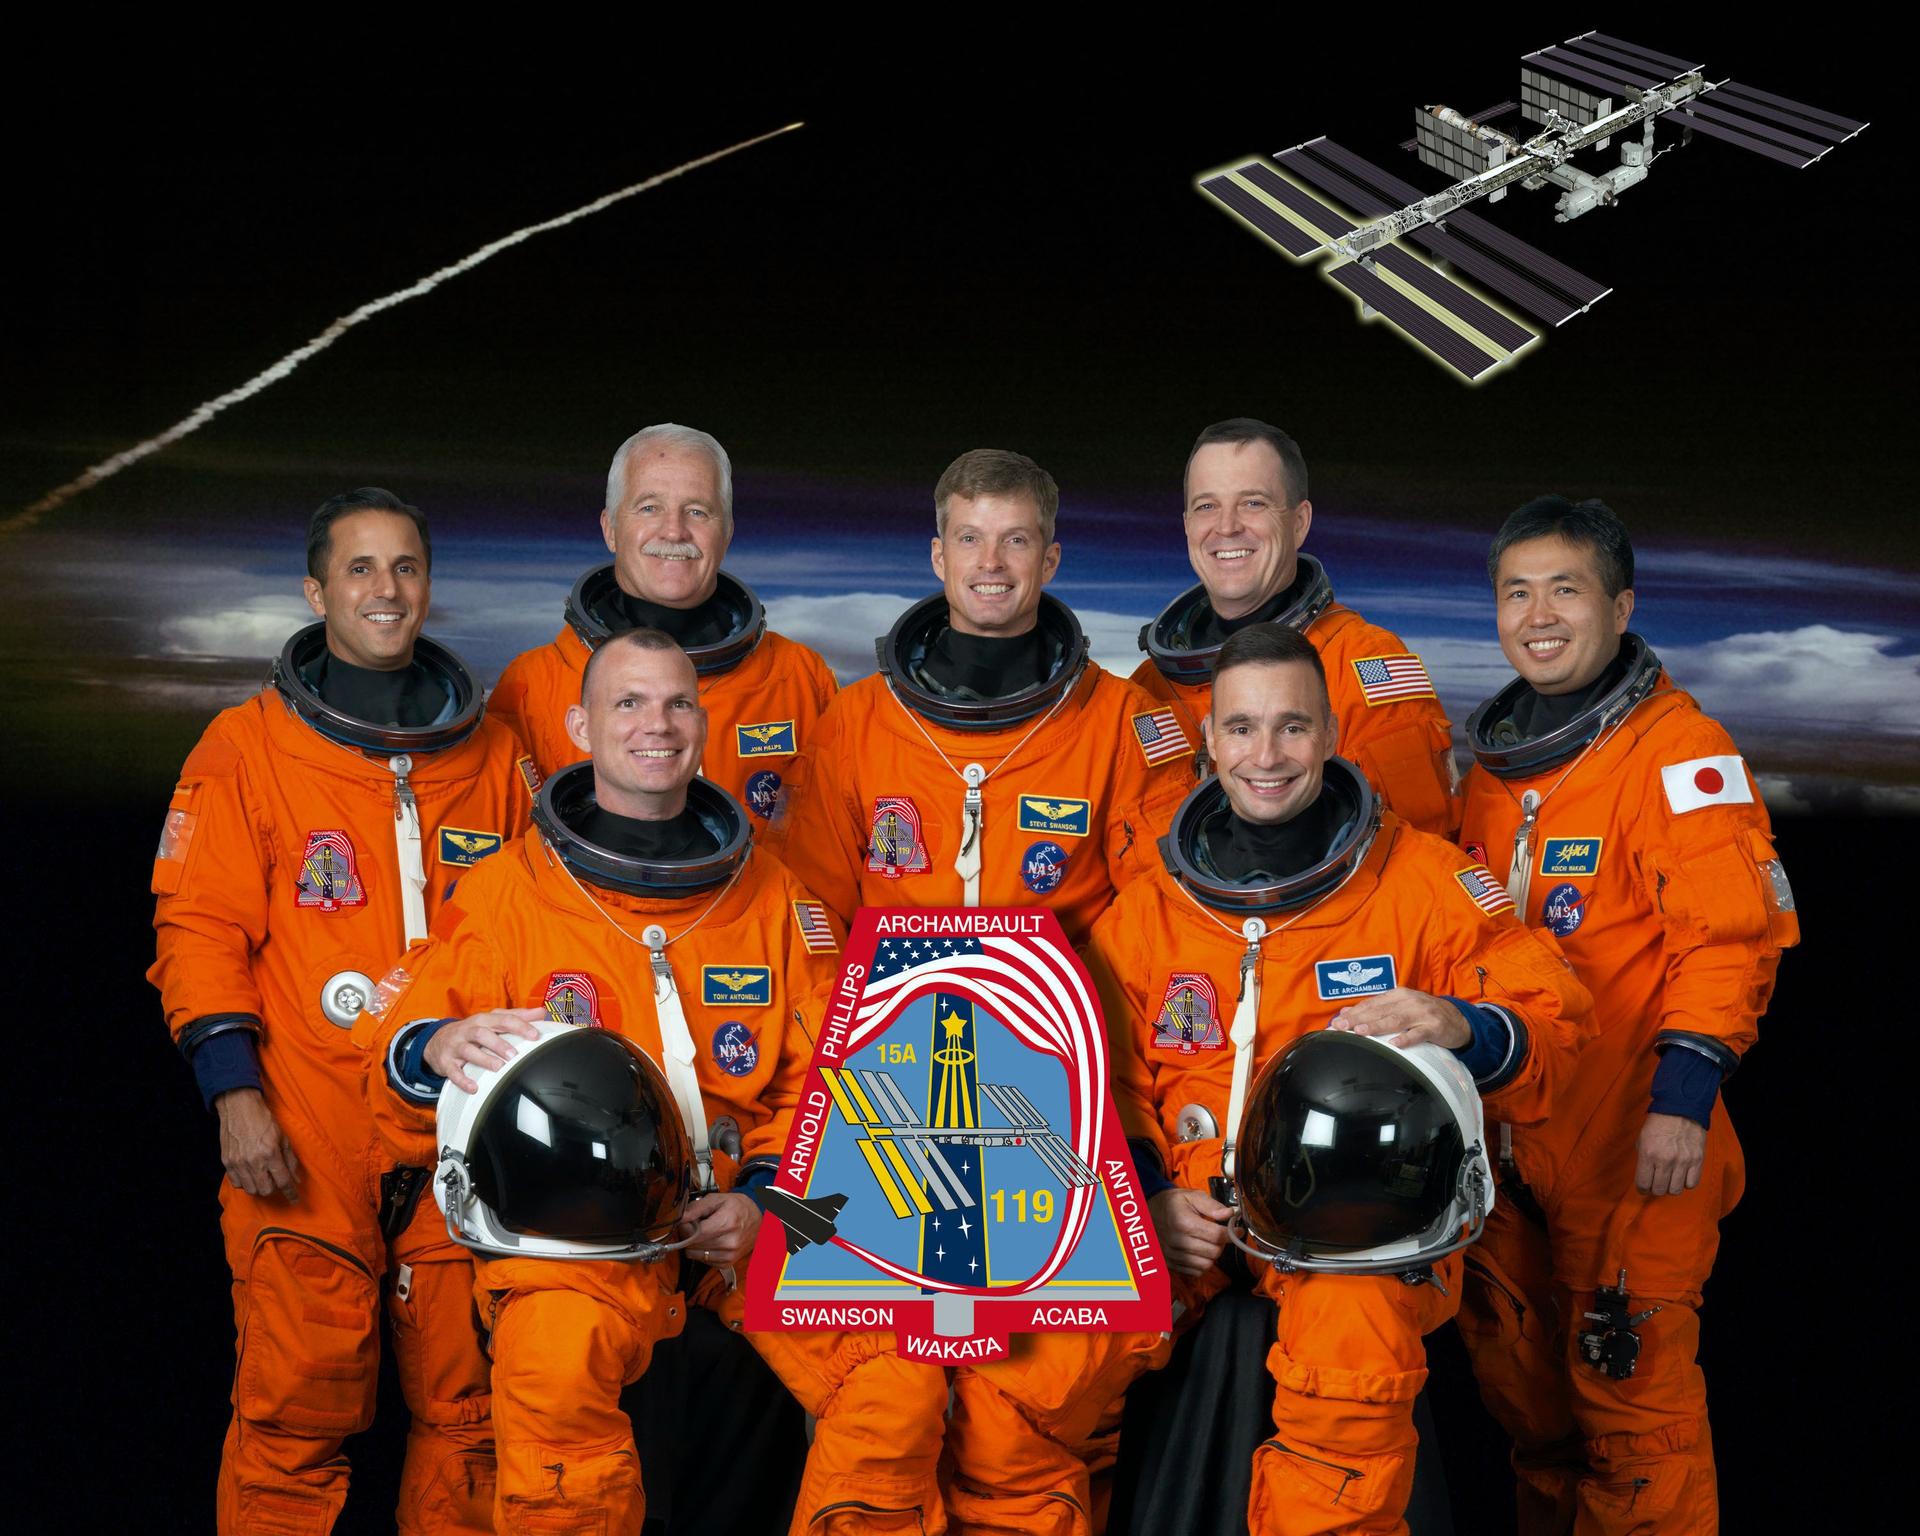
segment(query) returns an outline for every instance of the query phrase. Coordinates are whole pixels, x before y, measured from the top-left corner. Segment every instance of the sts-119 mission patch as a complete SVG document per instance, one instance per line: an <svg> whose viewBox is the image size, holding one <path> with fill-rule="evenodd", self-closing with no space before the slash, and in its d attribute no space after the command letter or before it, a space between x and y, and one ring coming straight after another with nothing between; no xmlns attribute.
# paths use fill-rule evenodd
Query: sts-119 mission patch
<svg viewBox="0 0 1920 1536"><path fill-rule="evenodd" d="M747 1278L748 1329L893 1331L904 1358L950 1364L1006 1358L1011 1333L1168 1330L1171 1322L1167 1273L1110 1094L1106 1040L1095 990L1052 914L1044 909L862 909L854 927L776 1181Z"/></svg>

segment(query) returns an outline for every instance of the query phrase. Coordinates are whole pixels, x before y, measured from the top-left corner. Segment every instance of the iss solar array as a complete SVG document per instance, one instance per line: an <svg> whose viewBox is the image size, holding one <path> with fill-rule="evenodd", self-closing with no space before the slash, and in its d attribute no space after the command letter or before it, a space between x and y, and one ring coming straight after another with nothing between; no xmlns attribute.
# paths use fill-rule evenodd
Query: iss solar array
<svg viewBox="0 0 1920 1536"><path fill-rule="evenodd" d="M1198 189L1298 262L1322 262L1321 272L1360 301L1363 316L1379 315L1466 380L1475 381L1513 360L1540 336L1514 312L1547 327L1559 327L1613 290L1464 208L1477 200L1500 202L1510 188L1560 188L1554 221L1562 223L1614 202L1621 192L1646 178L1655 160L1698 133L1802 170L1868 125L1731 80L1708 81L1701 64L1591 31L1522 58L1520 101L1503 101L1471 118L1439 104L1417 110L1415 136L1401 145L1452 182L1430 194L1324 136L1205 175ZM1571 163L1576 151L1607 149L1620 136L1619 164L1590 172ZM1679 142L1654 150L1655 122L1663 117L1683 129ZM1514 111L1538 129L1515 123L1521 137L1492 125ZM1493 303L1459 279L1468 279L1505 304Z"/></svg>

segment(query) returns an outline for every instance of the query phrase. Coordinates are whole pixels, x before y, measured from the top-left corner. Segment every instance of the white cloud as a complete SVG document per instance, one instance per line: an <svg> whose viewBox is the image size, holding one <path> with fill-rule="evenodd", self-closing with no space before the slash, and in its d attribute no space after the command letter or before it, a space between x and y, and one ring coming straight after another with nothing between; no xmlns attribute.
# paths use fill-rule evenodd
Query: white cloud
<svg viewBox="0 0 1920 1536"><path fill-rule="evenodd" d="M1790 630L1736 634L1698 646L1665 648L1660 653L1679 683L1698 698L1707 712L1723 719L1772 722L1804 728L1845 729L1881 735L1920 735L1920 657L1889 655L1900 642L1899 637L1814 624Z"/></svg>
<svg viewBox="0 0 1920 1536"><path fill-rule="evenodd" d="M264 593L227 605L165 618L157 626L162 650L170 654L248 658L267 658L276 655L294 630L313 619L310 609L297 595L288 593Z"/></svg>

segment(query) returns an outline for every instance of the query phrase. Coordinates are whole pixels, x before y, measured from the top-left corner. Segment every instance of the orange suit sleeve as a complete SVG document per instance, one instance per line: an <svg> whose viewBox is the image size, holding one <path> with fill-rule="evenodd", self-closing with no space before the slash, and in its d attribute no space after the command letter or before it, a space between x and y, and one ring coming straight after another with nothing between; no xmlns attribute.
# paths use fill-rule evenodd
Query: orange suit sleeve
<svg viewBox="0 0 1920 1536"><path fill-rule="evenodd" d="M1702 717L1678 744L1657 754L1662 768L1689 771L1651 777L1636 826L1643 840L1638 851L1639 875L1662 928L1667 970L1655 1049L1679 1045L1708 1055L1728 1074L1757 1037L1757 1023L1771 996L1781 952L1799 941L1799 925L1791 888L1771 840L1769 819L1752 778L1732 741L1715 723ZM1747 801L1701 803L1695 775L1719 771L1724 783L1735 772L1744 777ZM1693 767L1707 758L1718 766Z"/></svg>
<svg viewBox="0 0 1920 1536"><path fill-rule="evenodd" d="M1446 888L1436 892L1429 881L1410 881L1395 899L1416 904L1421 918L1421 990L1500 1010L1513 1030L1510 1056L1478 1085L1491 1117L1523 1127L1544 1122L1552 1111L1555 1090L1564 1084L1591 1029L1592 999L1549 933L1527 929L1511 908L1490 916L1447 870L1460 865L1458 852L1447 852L1434 866Z"/></svg>
<svg viewBox="0 0 1920 1536"><path fill-rule="evenodd" d="M427 938L412 946L376 990L379 1013L364 1012L354 1032L355 1042L368 1049L367 1097L384 1147L402 1163L431 1165L435 1158L434 1131L438 1095L407 1079L399 1064L413 1038L424 1026L512 1005L512 973L483 931L486 925L463 900L475 876L470 875L435 915Z"/></svg>
<svg viewBox="0 0 1920 1536"><path fill-rule="evenodd" d="M529 703L529 678L532 669L525 654L509 662L485 702L486 717L508 727L523 753L537 757L536 744L526 722Z"/></svg>
<svg viewBox="0 0 1920 1536"><path fill-rule="evenodd" d="M792 913L792 902L808 899L808 893L796 883L788 882L783 910L776 918L783 926L785 948L781 955L788 1019L782 1033L781 1054L773 1077L760 1097L767 1116L742 1136L742 1161L783 1157L793 1117L801 1096L838 973L845 936L843 928L833 916L828 919L836 944L835 952L816 954L808 949Z"/></svg>
<svg viewBox="0 0 1920 1536"><path fill-rule="evenodd" d="M239 747L218 719L187 759L173 793L153 867L152 888L155 895L156 960L147 975L161 993L167 1023L177 1042L188 1055L204 1040L235 1029L258 1033L263 1027L263 1000L252 971L253 956L267 935L273 847L246 780L246 767Z"/></svg>
<svg viewBox="0 0 1920 1536"><path fill-rule="evenodd" d="M1156 841L1169 831L1175 812L1195 784L1193 754L1184 754L1152 765L1146 762L1137 742L1129 738L1116 745L1125 765L1119 772L1116 792L1109 807L1104 847L1111 883L1116 891L1123 890L1130 881L1157 868Z"/></svg>
<svg viewBox="0 0 1920 1536"><path fill-rule="evenodd" d="M795 760L784 810L784 830L780 840L780 857L806 888L838 917L843 927L850 924L860 904L861 871L866 849L866 831L854 800L843 727L855 694L837 694L811 735L811 740Z"/></svg>
<svg viewBox="0 0 1920 1536"><path fill-rule="evenodd" d="M1121 906L1112 906L1095 924L1082 956L1095 986L1103 1018L1109 1058L1111 1090L1125 1138L1150 1143L1165 1169L1169 1161L1169 1143L1154 1106L1153 1073L1138 1044L1143 1035L1145 1001L1139 979L1145 968L1129 951Z"/></svg>

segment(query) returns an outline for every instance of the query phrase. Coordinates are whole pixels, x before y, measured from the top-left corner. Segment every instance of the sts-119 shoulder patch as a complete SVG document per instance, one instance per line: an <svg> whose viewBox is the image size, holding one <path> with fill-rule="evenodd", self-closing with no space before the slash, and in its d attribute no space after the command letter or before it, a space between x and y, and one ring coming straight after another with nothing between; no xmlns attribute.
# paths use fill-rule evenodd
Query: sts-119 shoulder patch
<svg viewBox="0 0 1920 1536"><path fill-rule="evenodd" d="M1147 763L1153 765L1191 754L1194 749L1174 709L1169 706L1135 715L1131 719L1132 728Z"/></svg>
<svg viewBox="0 0 1920 1536"><path fill-rule="evenodd" d="M604 1028L597 986L586 972L551 972L542 1001L547 1013L555 1022L593 1028Z"/></svg>
<svg viewBox="0 0 1920 1536"><path fill-rule="evenodd" d="M342 829L309 831L296 882L296 905L328 912L365 905L367 898L358 872L354 848Z"/></svg>
<svg viewBox="0 0 1920 1536"><path fill-rule="evenodd" d="M1168 977L1160 1010L1154 1025L1153 1046L1186 1054L1224 1048L1225 1036L1220 1023L1217 996L1212 979L1204 973L1172 972Z"/></svg>
<svg viewBox="0 0 1920 1536"><path fill-rule="evenodd" d="M1490 917L1514 910L1514 904L1505 887L1495 879L1484 865L1475 865L1455 872L1454 877L1469 899Z"/></svg>

